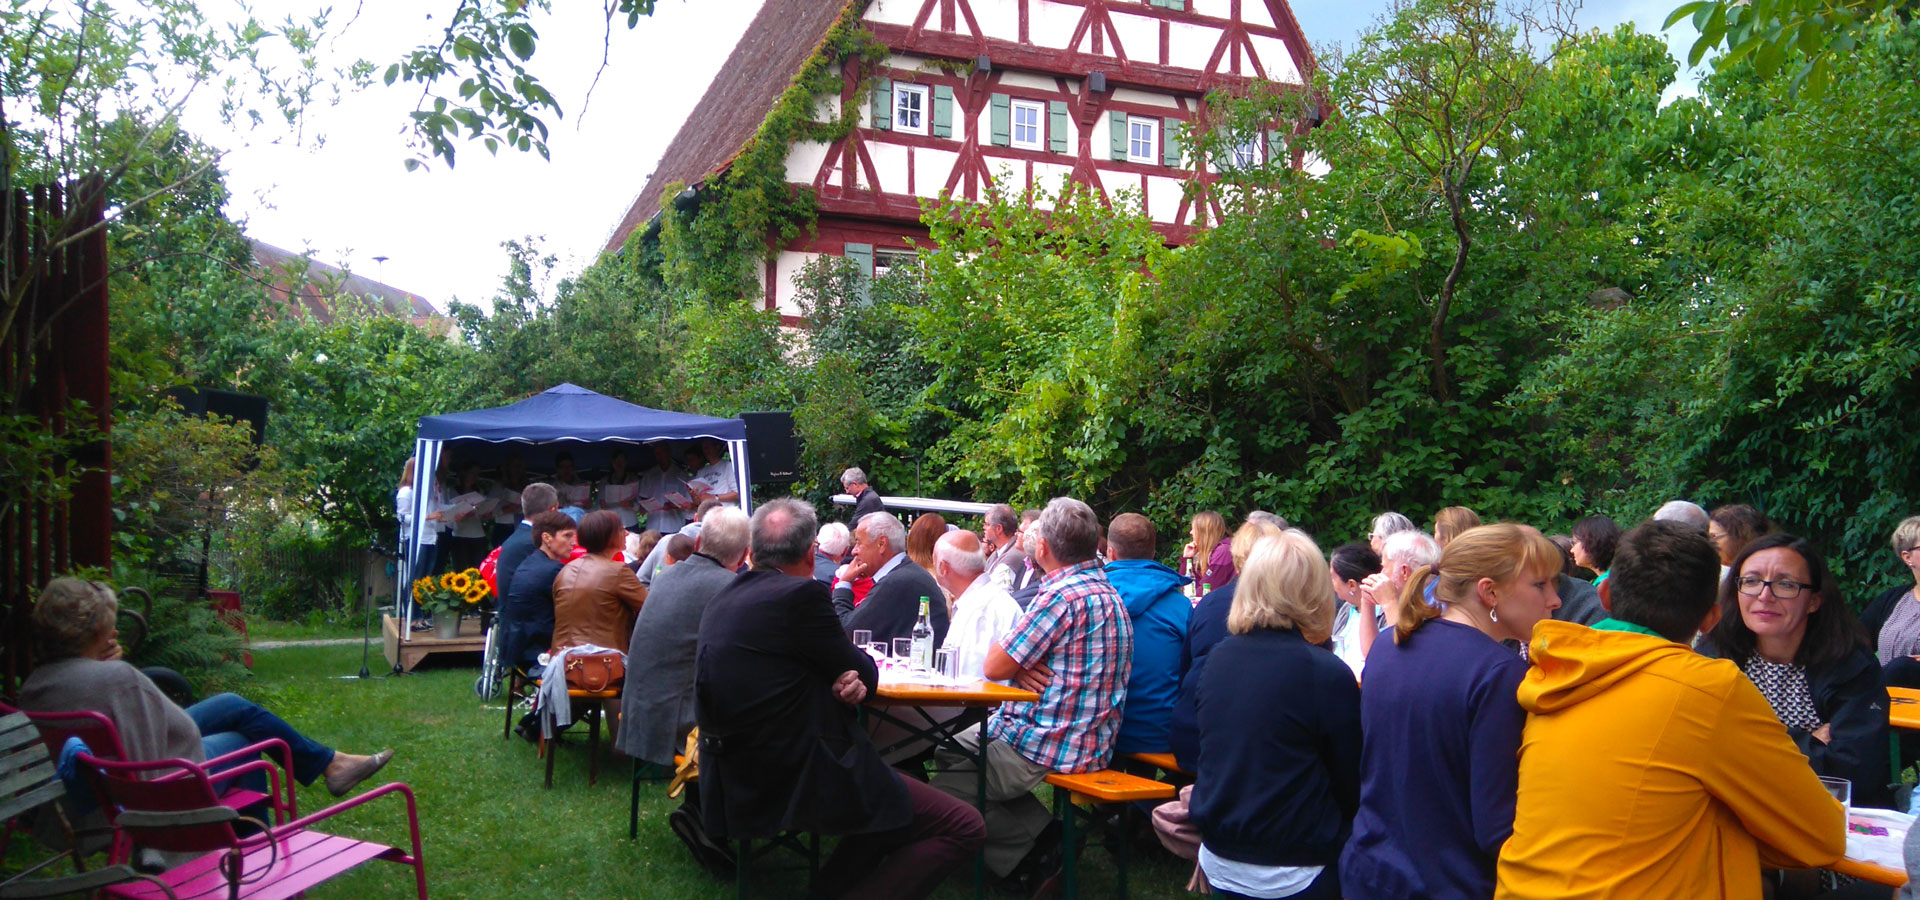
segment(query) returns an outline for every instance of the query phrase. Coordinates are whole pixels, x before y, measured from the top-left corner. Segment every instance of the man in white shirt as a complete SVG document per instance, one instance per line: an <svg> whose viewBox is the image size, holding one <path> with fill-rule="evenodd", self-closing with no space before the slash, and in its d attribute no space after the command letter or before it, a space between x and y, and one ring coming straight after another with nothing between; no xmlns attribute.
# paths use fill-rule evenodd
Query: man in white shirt
<svg viewBox="0 0 1920 900"><path fill-rule="evenodd" d="M943 591L955 598L945 647L954 653L955 676L963 680L983 678L985 662L991 648L1009 632L1022 611L1008 593L985 576L986 561L980 540L969 530L953 530L940 537L934 548L934 578Z"/></svg>
<svg viewBox="0 0 1920 900"><path fill-rule="evenodd" d="M726 461L722 442L709 438L702 440L699 446L704 452L706 463L697 470L689 481L689 486L699 492L694 500L713 499L736 506L740 496L731 461Z"/></svg>

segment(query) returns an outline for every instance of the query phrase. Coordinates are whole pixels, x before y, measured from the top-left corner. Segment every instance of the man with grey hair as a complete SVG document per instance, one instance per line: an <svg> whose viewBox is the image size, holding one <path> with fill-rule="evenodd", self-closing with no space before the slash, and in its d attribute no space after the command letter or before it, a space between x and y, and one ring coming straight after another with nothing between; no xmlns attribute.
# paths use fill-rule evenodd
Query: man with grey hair
<svg viewBox="0 0 1920 900"><path fill-rule="evenodd" d="M694 726L694 660L701 617L710 601L733 580L748 548L749 521L737 507L720 507L709 512L704 528L693 539L694 553L680 563L660 570L636 619L628 650L628 663L615 746L631 757L666 767L683 747L688 731Z"/></svg>
<svg viewBox="0 0 1920 900"><path fill-rule="evenodd" d="M1270 525L1278 529L1285 530L1290 526L1287 520L1283 517L1271 512L1263 510L1253 510L1247 514L1245 521L1262 523Z"/></svg>
<svg viewBox="0 0 1920 900"><path fill-rule="evenodd" d="M1010 505L994 504L985 514L982 530L982 536L987 547L986 574L1000 589L1010 592L1025 587L1033 576L1027 557L1019 545L1020 518Z"/></svg>
<svg viewBox="0 0 1920 900"><path fill-rule="evenodd" d="M1393 628L1397 624L1402 594L1413 573L1421 567L1438 565L1442 552L1437 540L1424 532L1417 529L1398 531L1388 535L1382 543L1381 571L1366 578L1361 585L1360 621L1364 622L1377 615L1383 620L1386 628ZM1369 654L1378 633L1364 627L1359 634L1359 644L1363 658Z"/></svg>
<svg viewBox="0 0 1920 900"><path fill-rule="evenodd" d="M884 762L853 711L879 685L875 660L846 640L825 587L811 577L816 518L811 506L790 498L771 501L757 510L750 527L754 569L731 580L709 604L700 625L693 683L700 738L700 808L709 833L720 840L771 838L789 829L843 837L808 889L813 896L923 898L977 850L985 831L979 814L970 805L903 776Z"/></svg>
<svg viewBox="0 0 1920 900"><path fill-rule="evenodd" d="M971 531L955 530L942 535L935 544L933 576L943 591L955 598L946 647L954 654L956 676L964 680L984 678L984 667L990 648L1008 633L1022 611L1007 591L986 577L987 561L980 541Z"/></svg>
<svg viewBox="0 0 1920 900"><path fill-rule="evenodd" d="M832 587L836 570L845 562L846 553L851 543L851 532L844 523L830 522L820 527L814 561L814 578Z"/></svg>
<svg viewBox="0 0 1920 900"><path fill-rule="evenodd" d="M892 513L880 512L860 518L853 532L853 560L839 573L832 592L833 605L847 631L869 630L875 642L890 642L895 638L910 637L923 599L927 600L936 649L944 641L948 626L948 611L944 598L931 574L906 556L906 528ZM871 576L874 585L856 606L852 583Z"/></svg>
<svg viewBox="0 0 1920 900"><path fill-rule="evenodd" d="M1710 528L1710 517L1706 510L1697 504L1684 500L1672 500L1662 505L1652 516L1652 520L1673 522L1697 529L1705 534Z"/></svg>
<svg viewBox="0 0 1920 900"><path fill-rule="evenodd" d="M981 776L986 781L987 867L1014 889L1030 892L1057 871L1058 829L1048 828L1053 816L1031 792L1051 772L1079 773L1105 769L1111 762L1132 662L1132 629L1125 605L1095 558L1101 527L1092 510L1079 500L1064 497L1052 499L1027 533L1025 550L1044 573L1037 594L1005 637L991 647L983 670L988 678L1012 681L1041 695L1037 702L1003 705L983 727L960 735L963 742L984 742L985 773L964 771L966 758L941 751L942 771L933 784L959 799L974 798Z"/></svg>
<svg viewBox="0 0 1920 900"><path fill-rule="evenodd" d="M844 490L855 498L852 520L856 524L867 515L884 511L884 504L879 494L870 487L866 473L858 467L850 467L844 471L841 477L841 483Z"/></svg>

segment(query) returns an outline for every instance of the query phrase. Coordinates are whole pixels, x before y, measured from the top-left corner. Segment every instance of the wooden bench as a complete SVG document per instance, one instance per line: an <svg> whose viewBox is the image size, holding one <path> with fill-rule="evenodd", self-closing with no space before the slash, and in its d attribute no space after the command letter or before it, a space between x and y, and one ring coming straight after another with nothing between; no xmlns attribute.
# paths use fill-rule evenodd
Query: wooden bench
<svg viewBox="0 0 1920 900"><path fill-rule="evenodd" d="M818 833L787 831L768 840L732 840L727 842L734 847L736 892L740 900L748 898L750 866L753 862L781 849L792 850L806 861L809 884L817 876L820 862L820 843ZM630 838L637 837L637 792L638 778L635 782L635 803L633 817L630 823ZM675 753L673 763L676 774L685 761L685 755ZM697 772L687 780L696 784L699 779Z"/></svg>
<svg viewBox="0 0 1920 900"><path fill-rule="evenodd" d="M569 688L567 693L570 701L586 701L583 717L589 722L589 786L596 784L600 727L606 701L611 700L618 702L622 692L618 688L600 691L591 691ZM545 788L552 789L555 748L560 742L561 735L557 733L550 739L542 738L539 751L545 758Z"/></svg>
<svg viewBox="0 0 1920 900"><path fill-rule="evenodd" d="M1062 825L1062 859L1063 895L1067 900L1077 899L1077 820L1082 818L1096 830L1108 829L1112 844L1110 849L1116 864L1116 896L1124 900L1127 895L1127 845L1130 837L1133 803L1138 801L1173 799L1177 790L1169 784L1110 769L1084 773L1052 773L1043 780L1054 788L1054 810ZM1114 821L1107 821L1078 807L1121 804L1119 814Z"/></svg>
<svg viewBox="0 0 1920 900"><path fill-rule="evenodd" d="M1166 772L1180 774L1191 774L1180 768L1173 753L1134 753L1127 754L1128 758L1146 765L1149 765Z"/></svg>

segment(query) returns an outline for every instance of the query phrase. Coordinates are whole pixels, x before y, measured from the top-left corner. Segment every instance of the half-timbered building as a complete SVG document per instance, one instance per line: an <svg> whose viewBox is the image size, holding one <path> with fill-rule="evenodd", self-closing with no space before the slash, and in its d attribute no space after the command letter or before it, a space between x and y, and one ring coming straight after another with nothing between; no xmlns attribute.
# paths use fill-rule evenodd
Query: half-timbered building
<svg viewBox="0 0 1920 900"><path fill-rule="evenodd" d="M1056 194L1066 179L1110 197L1128 192L1169 242L1182 243L1219 212L1209 191L1187 189L1195 179L1204 187L1220 164L1249 164L1288 153L1286 137L1307 123L1290 121L1253 135L1212 165L1197 164L1186 136L1208 121L1207 97L1217 89L1243 93L1258 81L1305 91L1315 60L1285 0L853 0L767 0L609 239L610 252L657 223L670 183L697 189L734 159L838 17L857 13L865 29L889 48L886 60L861 72L848 65L841 96L822 98L821 112L833 116L867 89L858 127L835 143L801 142L789 149L787 180L817 196L818 226L777 250L762 271L766 307L795 317L792 277L819 255L848 256L872 273L904 262L925 237L921 201L944 194L979 200L996 180L1013 191L1035 186Z"/></svg>

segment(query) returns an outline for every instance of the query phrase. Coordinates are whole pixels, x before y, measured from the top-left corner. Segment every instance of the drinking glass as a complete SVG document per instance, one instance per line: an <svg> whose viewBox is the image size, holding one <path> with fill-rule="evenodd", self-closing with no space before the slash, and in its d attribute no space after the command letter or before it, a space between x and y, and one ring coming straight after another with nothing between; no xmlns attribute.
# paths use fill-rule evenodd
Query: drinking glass
<svg viewBox="0 0 1920 900"><path fill-rule="evenodd" d="M941 675L949 679L957 678L954 668L954 652L949 649L943 648L935 651L935 670Z"/></svg>
<svg viewBox="0 0 1920 900"><path fill-rule="evenodd" d="M864 645L867 650L874 656L877 661L883 661L887 659L889 654L889 646L884 642L879 642L875 641Z"/></svg>
<svg viewBox="0 0 1920 900"><path fill-rule="evenodd" d="M1849 779L1827 776L1820 776L1819 779L1828 792L1843 806L1850 817L1851 783Z"/></svg>
<svg viewBox="0 0 1920 900"><path fill-rule="evenodd" d="M912 655L912 639L909 637L897 637L892 640L892 653L895 658L904 660L908 658Z"/></svg>
<svg viewBox="0 0 1920 900"><path fill-rule="evenodd" d="M863 629L859 629L852 632L852 641L856 646L864 648L872 642L872 634L871 630Z"/></svg>

